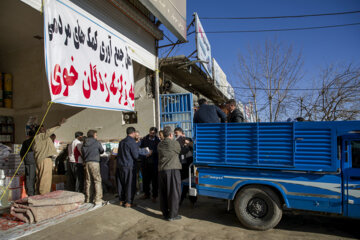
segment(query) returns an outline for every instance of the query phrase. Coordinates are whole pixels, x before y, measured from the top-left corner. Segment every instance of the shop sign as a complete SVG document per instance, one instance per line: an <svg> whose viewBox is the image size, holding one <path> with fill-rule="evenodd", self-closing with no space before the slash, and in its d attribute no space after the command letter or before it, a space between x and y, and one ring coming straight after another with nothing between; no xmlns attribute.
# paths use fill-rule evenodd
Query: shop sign
<svg viewBox="0 0 360 240"><path fill-rule="evenodd" d="M82 9L68 1L54 0L44 0L44 21L45 57L47 76L52 102L81 107L114 110L134 111L134 85L133 66L131 52L126 42L122 39L120 34Z"/></svg>
<svg viewBox="0 0 360 240"><path fill-rule="evenodd" d="M213 73L214 83L217 88L221 91L226 98L230 99L234 98L234 90L230 84L228 83L226 74L223 71L215 59L213 57Z"/></svg>
<svg viewBox="0 0 360 240"><path fill-rule="evenodd" d="M222 85L223 82L227 82L227 77L226 75L221 68L215 59L213 57L213 77L215 86L216 86L219 90Z"/></svg>
<svg viewBox="0 0 360 240"><path fill-rule="evenodd" d="M211 78L213 77L212 68L212 66L211 47L204 30L197 14L196 12L195 15L195 22L196 36L197 56L199 60L203 61L202 64L210 77Z"/></svg>

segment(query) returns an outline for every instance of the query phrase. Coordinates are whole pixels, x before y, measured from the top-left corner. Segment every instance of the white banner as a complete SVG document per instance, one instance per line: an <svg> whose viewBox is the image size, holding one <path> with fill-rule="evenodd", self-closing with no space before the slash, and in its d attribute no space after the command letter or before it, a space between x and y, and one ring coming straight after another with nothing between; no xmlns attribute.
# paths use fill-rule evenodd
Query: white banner
<svg viewBox="0 0 360 240"><path fill-rule="evenodd" d="M226 75L221 68L215 59L214 57L213 59L213 77L215 85L218 89L222 90L221 88L223 83L226 82L227 82L227 77Z"/></svg>
<svg viewBox="0 0 360 240"><path fill-rule="evenodd" d="M45 57L47 75L52 102L80 107L130 111L134 111L134 80L131 53L129 47L117 32L94 17L69 1L55 0L45 0L44 5L44 23Z"/></svg>
<svg viewBox="0 0 360 240"><path fill-rule="evenodd" d="M195 23L196 35L197 55L198 59L207 62L202 64L209 75L211 79L212 77L213 79L212 66L211 47L201 23L198 17L197 13L195 13Z"/></svg>

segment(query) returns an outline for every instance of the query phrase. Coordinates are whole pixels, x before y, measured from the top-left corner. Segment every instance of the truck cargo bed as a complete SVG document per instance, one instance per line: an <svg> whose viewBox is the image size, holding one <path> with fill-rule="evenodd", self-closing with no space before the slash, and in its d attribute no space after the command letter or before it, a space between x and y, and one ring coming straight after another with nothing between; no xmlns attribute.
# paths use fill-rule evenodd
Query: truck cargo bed
<svg viewBox="0 0 360 240"><path fill-rule="evenodd" d="M195 148L195 164L214 166L244 167L259 168L275 168L300 171L335 172L340 168L340 162L337 155L337 136L346 135L350 131L355 129L360 131L360 121L349 121L347 122L301 122L283 123L279 122L273 123L237 123L215 124L197 124L195 130L196 143Z"/></svg>

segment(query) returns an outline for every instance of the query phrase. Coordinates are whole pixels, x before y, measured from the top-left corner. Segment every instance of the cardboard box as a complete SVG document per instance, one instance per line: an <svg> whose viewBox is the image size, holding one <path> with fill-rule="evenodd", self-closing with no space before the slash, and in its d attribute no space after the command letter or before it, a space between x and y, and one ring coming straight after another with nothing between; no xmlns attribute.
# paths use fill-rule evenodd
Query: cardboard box
<svg viewBox="0 0 360 240"><path fill-rule="evenodd" d="M60 182L62 183L58 183L54 184L53 182L52 186L51 191L64 190L65 189L65 185L64 182Z"/></svg>
<svg viewBox="0 0 360 240"><path fill-rule="evenodd" d="M25 186L25 176L21 175L23 176L15 176L9 186L9 188L18 188L24 186ZM6 187L9 183L12 177L13 176L6 176L5 181L5 185Z"/></svg>
<svg viewBox="0 0 360 240"><path fill-rule="evenodd" d="M53 175L52 178L52 184L62 183L66 183L67 178L66 175Z"/></svg>

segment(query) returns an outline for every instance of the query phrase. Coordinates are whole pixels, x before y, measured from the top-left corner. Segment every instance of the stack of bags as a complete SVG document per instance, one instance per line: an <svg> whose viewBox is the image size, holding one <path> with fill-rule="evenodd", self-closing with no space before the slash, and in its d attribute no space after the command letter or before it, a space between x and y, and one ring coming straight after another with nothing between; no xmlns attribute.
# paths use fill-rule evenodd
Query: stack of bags
<svg viewBox="0 0 360 240"><path fill-rule="evenodd" d="M21 158L19 154L10 153L12 152L11 148L7 146L0 143L0 169L4 170L6 176L11 176L16 173L15 172L21 162ZM23 175L25 172L25 166L26 165L22 164L21 165L18 172L19 175Z"/></svg>
<svg viewBox="0 0 360 240"><path fill-rule="evenodd" d="M19 154L15 154L11 153L8 157L8 165L9 175L11 174L10 171L15 172L15 171L19 166L21 162L21 158ZM26 174L25 173L25 166L24 162L23 162L20 167L17 173L17 174L22 175Z"/></svg>
<svg viewBox="0 0 360 240"><path fill-rule="evenodd" d="M26 196L24 182L25 165L23 164L21 165L17 174L11 182L13 176L21 161L21 158L19 154L15 154L11 153L11 148L5 145L0 144L0 190L1 196L10 182L9 187L2 200L0 204L4 207L8 206L10 201L14 201Z"/></svg>

